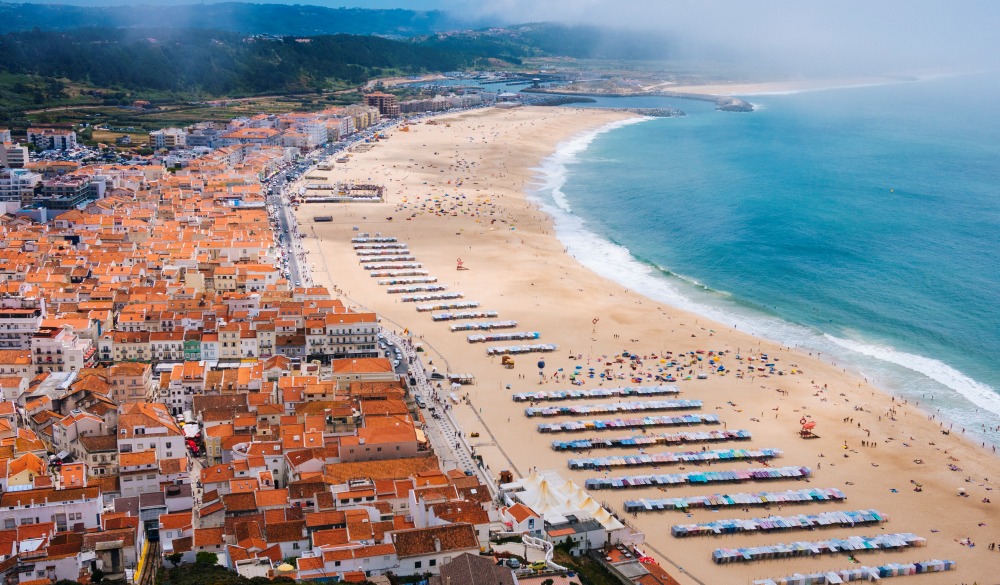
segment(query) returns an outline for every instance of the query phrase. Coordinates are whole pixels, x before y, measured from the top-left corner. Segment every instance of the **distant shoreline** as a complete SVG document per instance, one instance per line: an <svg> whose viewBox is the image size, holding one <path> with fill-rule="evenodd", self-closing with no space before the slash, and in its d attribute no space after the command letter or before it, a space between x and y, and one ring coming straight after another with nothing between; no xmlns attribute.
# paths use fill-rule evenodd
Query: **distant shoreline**
<svg viewBox="0 0 1000 585"><path fill-rule="evenodd" d="M665 91L639 91L627 93L608 93L583 91L579 92L545 88L529 88L520 90L525 93L586 97L592 98L597 97L621 98L634 97L663 97L714 102L719 110L725 111L749 112L754 110L754 106L750 102L734 96L725 96L697 93Z"/></svg>
<svg viewBox="0 0 1000 585"><path fill-rule="evenodd" d="M593 91L574 91L571 87L551 88L524 88L522 92L573 95L593 97L662 97L716 102L727 99L745 101L742 97L765 95L781 95L805 92L868 87L920 81L924 77L910 76L884 76L773 81L749 82L728 82L675 85L664 84L655 86L651 89L624 90L620 93ZM661 89L665 85L672 89Z"/></svg>

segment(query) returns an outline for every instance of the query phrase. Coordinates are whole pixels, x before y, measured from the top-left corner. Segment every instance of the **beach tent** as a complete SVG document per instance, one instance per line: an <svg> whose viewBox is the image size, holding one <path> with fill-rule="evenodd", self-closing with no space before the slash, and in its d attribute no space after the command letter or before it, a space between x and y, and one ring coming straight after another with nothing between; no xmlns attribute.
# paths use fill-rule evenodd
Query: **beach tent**
<svg viewBox="0 0 1000 585"><path fill-rule="evenodd" d="M593 514L602 509L602 507L592 498L588 496L588 497L579 504L579 509Z"/></svg>
<svg viewBox="0 0 1000 585"><path fill-rule="evenodd" d="M598 521L606 531L612 532L624 528L624 525L616 518L609 513L606 509L600 508L594 515L594 519Z"/></svg>

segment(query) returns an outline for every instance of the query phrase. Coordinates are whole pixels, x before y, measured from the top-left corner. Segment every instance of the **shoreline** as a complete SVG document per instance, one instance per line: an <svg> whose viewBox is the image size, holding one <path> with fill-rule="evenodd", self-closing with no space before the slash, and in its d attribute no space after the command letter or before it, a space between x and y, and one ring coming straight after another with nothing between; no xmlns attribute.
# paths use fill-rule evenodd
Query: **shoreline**
<svg viewBox="0 0 1000 585"><path fill-rule="evenodd" d="M439 116L437 126L419 124L405 136L397 131L389 142L352 159L349 167L331 172L338 178L356 171L359 178L382 174L389 180L388 205L308 206L298 214L321 237L304 240L311 250L322 244L327 272L316 272L317 281L330 277L356 299L414 331L448 357L455 370L476 374L477 386L463 387L480 413L456 406L456 414L469 433L487 426L520 468L554 469L580 483L595 472L566 470L565 455L547 449L523 450L525 436L545 443L510 398L512 392L572 388L566 380L539 386L533 356L518 357L515 371L504 370L478 348L404 305L397 304L361 273L345 244L354 226L399 236L436 276L466 295L544 335L541 341L559 343L557 354L545 354L548 372L581 364L602 365L625 346L642 355L664 355L663 350L685 351L709 344L721 350L754 347L756 352L780 355L783 363L806 364L807 375L749 379L713 375L706 380L678 381L683 397L705 399L705 412L720 411L730 428L753 429L755 447L783 447L785 455L776 465L817 465L813 486L842 488L854 500L847 508L878 507L891 515L890 531L910 530L932 541L926 552L890 555L897 562L956 557L961 579L986 578L986 572L976 573L974 559L987 548L948 547L951 538L964 538L974 517L989 516L992 509L968 499L932 534L925 502L953 503L955 473L906 462L916 460L945 465L941 447L979 478L995 467L995 461L955 435L942 438L926 415L810 357L657 302L599 276L563 253L565 245L555 237L555 221L524 195L525 184L535 179L534 169L565 140L613 121L611 113L485 111ZM712 518L701 510L690 519L675 513L653 513L631 519L656 550L669 549L672 557L683 558L690 573L717 583L723 577L772 576L844 566L835 559L770 561L741 568L738 576L728 567L712 566L706 554L719 540L672 540L662 523L687 523ZM670 487L670 495L802 488L803 484L782 481L776 484L716 488ZM914 442L900 451L895 442L871 449L857 450L861 424L837 423L857 416L882 440ZM899 481L897 503L882 495L903 472L927 486L916 501L906 494L907 484ZM620 513L623 499L663 496L659 491L597 492ZM819 422L816 441L793 440L796 418L808 416ZM506 464L493 447L479 446L494 475ZM335 224L311 225L304 217L320 210L334 210ZM765 542L756 536L725 539L732 546L752 546ZM454 257L460 253L472 270L454 272ZM873 420L896 408L898 421ZM475 200L477 216L458 212ZM460 165L434 156L446 149ZM597 387L597 380L584 379L583 388ZM433 205L433 198L463 206ZM832 530L823 533L838 537L850 531ZM868 488L845 486L846 482L870 484ZM765 416L774 415L776 423L762 424ZM894 428L899 420L907 420L907 429ZM824 380L823 389L805 378ZM588 359L569 360L569 351ZM623 379L605 385L628 385ZM475 194L488 188L492 195Z"/></svg>
<svg viewBox="0 0 1000 585"><path fill-rule="evenodd" d="M866 373L865 359L873 360L878 368L898 367L908 375L926 377L971 406L983 409L995 418L1000 417L996 403L1000 398L992 394L982 397L977 391L989 392L989 386L956 369L946 362L890 347L882 347L862 341L845 338L773 315L740 312L738 307L726 306L724 301L712 305L708 299L699 299L692 295L696 290L683 290L683 286L694 286L686 279L674 274L656 274L666 270L654 263L642 261L626 246L613 242L589 229L564 198L552 196L549 202L541 192L558 190L568 175L565 165L586 149L597 136L633 123L647 121L653 118L637 118L608 124L582 133L563 143L536 168L539 186L526 194L527 199L536 203L551 219L559 239L572 257L594 273L640 293L651 299L700 316L717 323L736 323L744 333L805 352L830 366L844 369L846 373L871 385L888 396L921 404L920 397L907 394L906 389L885 385L884 380L904 375L897 373L876 378ZM606 272L606 265L586 255L587 247L601 246L603 257L615 257L618 264L629 264L631 279ZM943 411L933 395L924 407L916 406L927 416L943 417L944 422L960 423L953 408ZM970 427L969 441L974 445L978 442L1000 447L995 438ZM798 343L791 344L775 330L793 328ZM943 371L953 384L961 382L969 388L954 388L941 378ZM554 172L563 175L557 186L545 177ZM553 171L544 167L550 161L559 168ZM676 277L681 283L670 283L669 275ZM905 380L895 379L896 385L905 384Z"/></svg>
<svg viewBox="0 0 1000 585"><path fill-rule="evenodd" d="M577 96L619 98L624 97L662 97L717 102L729 98L792 94L808 92L860 88L923 81L925 77L911 76L890 76L884 77L842 78L826 79L808 79L754 82L713 82L690 84L680 84L662 83L640 90L631 90L620 93L582 90L578 91L557 87L525 88L520 91L535 94L549 94Z"/></svg>

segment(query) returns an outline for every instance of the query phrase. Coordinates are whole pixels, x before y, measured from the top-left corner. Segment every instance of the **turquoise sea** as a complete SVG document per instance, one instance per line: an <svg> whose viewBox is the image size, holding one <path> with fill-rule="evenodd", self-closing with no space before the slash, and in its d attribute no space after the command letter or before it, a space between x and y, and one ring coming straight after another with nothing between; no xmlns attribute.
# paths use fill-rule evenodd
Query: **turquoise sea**
<svg viewBox="0 0 1000 585"><path fill-rule="evenodd" d="M949 419L984 441L1000 444L1000 257L1000 122L995 105L1000 74L978 74L866 87L744 97L758 106L756 113L718 113L710 102L659 98L607 98L587 107L654 107L669 104L686 111L686 117L649 119L606 127L570 140L540 166L535 197L554 218L559 235L574 256L592 269L646 295L788 345L800 347L868 378L884 389Z"/></svg>

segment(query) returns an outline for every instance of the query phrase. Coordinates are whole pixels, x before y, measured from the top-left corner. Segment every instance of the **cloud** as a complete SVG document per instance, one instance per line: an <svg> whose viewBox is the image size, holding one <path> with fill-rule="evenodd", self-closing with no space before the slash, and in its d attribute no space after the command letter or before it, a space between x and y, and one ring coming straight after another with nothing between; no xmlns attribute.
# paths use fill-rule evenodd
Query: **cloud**
<svg viewBox="0 0 1000 585"><path fill-rule="evenodd" d="M487 3L475 0L441 0L441 7L460 16L501 19L509 23L536 21L556 21L571 24L598 24L625 28L662 31L671 35L684 50L683 58L725 59L737 64L746 62L779 67L791 73L845 70L877 70L883 74L918 69L992 66L999 43L994 29L1000 20L1000 2L981 0L950 2L935 0L606 0L496 0Z"/></svg>

